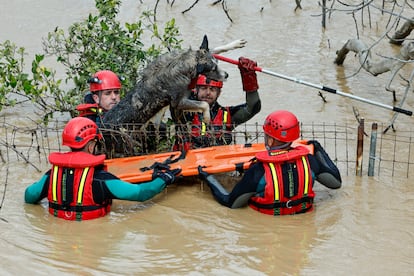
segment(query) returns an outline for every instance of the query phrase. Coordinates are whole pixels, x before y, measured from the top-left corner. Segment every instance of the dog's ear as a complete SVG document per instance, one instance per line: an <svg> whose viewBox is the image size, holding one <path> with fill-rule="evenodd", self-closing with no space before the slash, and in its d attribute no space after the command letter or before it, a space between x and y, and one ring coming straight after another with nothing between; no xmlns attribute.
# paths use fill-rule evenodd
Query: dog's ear
<svg viewBox="0 0 414 276"><path fill-rule="evenodd" d="M209 51L208 44L208 42L207 35L204 35L202 43L200 47L200 49L206 49L204 50Z"/></svg>

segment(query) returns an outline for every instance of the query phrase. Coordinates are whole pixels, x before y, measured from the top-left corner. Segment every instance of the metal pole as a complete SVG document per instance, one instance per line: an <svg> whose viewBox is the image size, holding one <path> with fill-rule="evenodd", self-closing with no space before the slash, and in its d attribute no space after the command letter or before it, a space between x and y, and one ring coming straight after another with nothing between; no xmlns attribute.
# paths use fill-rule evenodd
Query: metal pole
<svg viewBox="0 0 414 276"><path fill-rule="evenodd" d="M410 116L412 116L414 112L407 110L398 107L385 104L367 99L354 95L340 91L320 84L316 84L299 79L274 72L255 66L254 70L259 72L287 80L300 84L321 90L327 92L339 95L346 97L366 103L377 106ZM239 61L235 60L215 54L213 55L216 59L220 60L237 65L238 65Z"/></svg>
<svg viewBox="0 0 414 276"><path fill-rule="evenodd" d="M358 127L358 132L357 149L356 168L356 175L358 176L362 176L362 172L363 154L363 149L364 129L364 119L362 118Z"/></svg>
<svg viewBox="0 0 414 276"><path fill-rule="evenodd" d="M372 126L371 136L370 143L369 161L368 172L368 176L373 176L374 174L375 166L376 150L377 132L377 127L378 129L377 123L373 123Z"/></svg>

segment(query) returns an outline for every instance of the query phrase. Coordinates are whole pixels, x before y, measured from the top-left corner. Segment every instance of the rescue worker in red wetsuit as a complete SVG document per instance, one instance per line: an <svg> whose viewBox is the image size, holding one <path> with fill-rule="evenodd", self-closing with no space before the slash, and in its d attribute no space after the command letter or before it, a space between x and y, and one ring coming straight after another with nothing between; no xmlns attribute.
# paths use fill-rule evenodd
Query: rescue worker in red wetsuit
<svg viewBox="0 0 414 276"><path fill-rule="evenodd" d="M43 198L47 198L49 203L49 213L57 217L69 220L87 220L105 216L110 210L112 199L117 199L135 201L147 201L159 193L168 185L174 182L177 174L182 170L155 170L152 181L138 184L132 184L121 180L112 174L103 170L105 155L94 155L96 145L102 137L96 124L89 119L82 117L77 117L70 120L65 127L62 134L63 145L71 147L71 152L61 153L51 153L49 157L52 168L37 182L27 187L25 191L25 203L38 204Z"/></svg>
<svg viewBox="0 0 414 276"><path fill-rule="evenodd" d="M84 102L86 103L81 104L76 107L79 113L79 116L86 117L94 121L99 126L101 125L102 119L103 114L111 109L120 102L121 78L113 72L109 70L103 70L95 73L88 81L90 85L90 93L85 94Z"/></svg>
<svg viewBox="0 0 414 276"><path fill-rule="evenodd" d="M238 208L248 205L255 210L271 215L280 215L304 213L312 210L314 196L313 187L314 179L327 187L333 189L341 188L341 177L338 169L318 141L308 141L308 144L313 144L314 154L310 154L309 150L303 146L292 147L292 142L298 139L300 135L299 122L294 114L288 111L282 110L274 112L267 116L263 126L265 137L265 145L267 150L256 155L257 162L253 163L240 180L234 187L231 192L226 191L213 175L209 175L199 167L199 175L209 186L215 199L221 204L230 208Z"/></svg>
<svg viewBox="0 0 414 276"><path fill-rule="evenodd" d="M210 106L211 124L206 126L203 120L203 113L198 113L188 112L184 114L185 118L174 118L175 122L180 125L177 129L177 134L174 150L187 150L193 148L207 147L210 146L231 144L233 138L232 133L233 129L240 124L244 123L250 119L261 110L261 104L258 92L258 85L256 73L254 69L258 64L254 61L240 56L239 61L239 68L242 81L243 89L246 93L246 103L234 106L228 106L224 107L219 104L217 100L221 93L223 82L210 79L203 75L199 75L196 84L195 92L192 98L201 101L206 101ZM191 129L187 130L186 124L191 124Z"/></svg>

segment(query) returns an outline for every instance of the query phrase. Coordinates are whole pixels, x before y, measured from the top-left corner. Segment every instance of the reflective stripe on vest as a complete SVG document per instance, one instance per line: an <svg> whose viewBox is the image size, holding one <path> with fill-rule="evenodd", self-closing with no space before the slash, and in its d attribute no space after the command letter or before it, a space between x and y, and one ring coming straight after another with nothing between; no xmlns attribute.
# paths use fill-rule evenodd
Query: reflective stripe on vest
<svg viewBox="0 0 414 276"><path fill-rule="evenodd" d="M58 179L57 181L58 175L59 167L55 165L54 167L53 165L53 171L52 188L52 198L54 202L57 202L57 185Z"/></svg>
<svg viewBox="0 0 414 276"><path fill-rule="evenodd" d="M226 111L224 111L222 115L223 119L222 120L222 128L225 130L227 127L228 116L228 112ZM201 134L199 135L203 136L206 135L207 129L207 127L205 123L203 121L201 124ZM222 110L220 110L216 117L216 119L218 115L221 115Z"/></svg>
<svg viewBox="0 0 414 276"><path fill-rule="evenodd" d="M312 210L313 197L314 198L312 173L306 153L303 149L292 149L288 151L266 152L256 155L259 161L263 162L265 173L265 178L266 184L265 189L262 195L250 198L249 202L249 206L258 211L271 215L280 215L302 213ZM296 180L293 179L296 174Z"/></svg>
<svg viewBox="0 0 414 276"><path fill-rule="evenodd" d="M309 187L310 184L311 186L309 179L310 181L309 172L310 171L309 168L308 163L305 157L303 155L302 158L301 158L304 169L303 171L304 171L304 190L303 195L306 196L308 195Z"/></svg>
<svg viewBox="0 0 414 276"><path fill-rule="evenodd" d="M83 197L84 187L86 180L87 175L89 171L89 167L85 167L87 168L84 168L78 190L77 199L77 204L80 205L82 204Z"/></svg>
<svg viewBox="0 0 414 276"><path fill-rule="evenodd" d="M206 125L203 121L201 124L201 136L204 136L206 133Z"/></svg>
<svg viewBox="0 0 414 276"><path fill-rule="evenodd" d="M87 167L83 169L83 170L78 189L77 196L77 204L80 205L82 204L84 188L90 167ZM57 195L58 193L57 189L58 185L58 178L59 166L54 165L53 168L52 190L52 197L54 202L58 201ZM62 174L62 178L61 182L62 184L66 182L65 175L66 174ZM63 191L62 194L63 197L66 197L66 191Z"/></svg>
<svg viewBox="0 0 414 276"><path fill-rule="evenodd" d="M226 129L226 127L228 119L228 112L226 111L224 111L223 118L223 129Z"/></svg>
<svg viewBox="0 0 414 276"><path fill-rule="evenodd" d="M110 211L111 199L105 199L101 202L97 203L94 199L93 188L95 168L104 163L105 155L92 155L85 152L70 152L60 153L56 152L49 155L49 161L52 165L49 181L48 191L49 209L49 213L57 217L69 220L80 220L97 218L105 215Z"/></svg>
<svg viewBox="0 0 414 276"><path fill-rule="evenodd" d="M274 191L274 200L278 202L279 202L280 198L279 184L276 169L273 163L269 163L268 165L269 165L271 172L273 181Z"/></svg>

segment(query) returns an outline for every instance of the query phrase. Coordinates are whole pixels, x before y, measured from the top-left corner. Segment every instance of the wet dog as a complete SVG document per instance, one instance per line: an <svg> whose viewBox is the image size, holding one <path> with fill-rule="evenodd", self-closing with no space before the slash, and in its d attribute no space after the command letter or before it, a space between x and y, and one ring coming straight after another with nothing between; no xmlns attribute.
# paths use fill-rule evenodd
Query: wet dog
<svg viewBox="0 0 414 276"><path fill-rule="evenodd" d="M228 75L218 67L217 61L209 50L207 36L204 36L200 49L196 50L189 49L184 51L169 52L160 56L153 61L143 70L141 79L131 91L112 109L105 114L103 119L103 123L105 127L132 123L137 124L145 124L162 109L169 105L171 110L178 113L184 111L203 112L205 120L208 124L210 120L209 106L207 102L190 100L192 85L191 84L195 82L199 74L203 74L212 79L220 81L224 81Z"/></svg>

